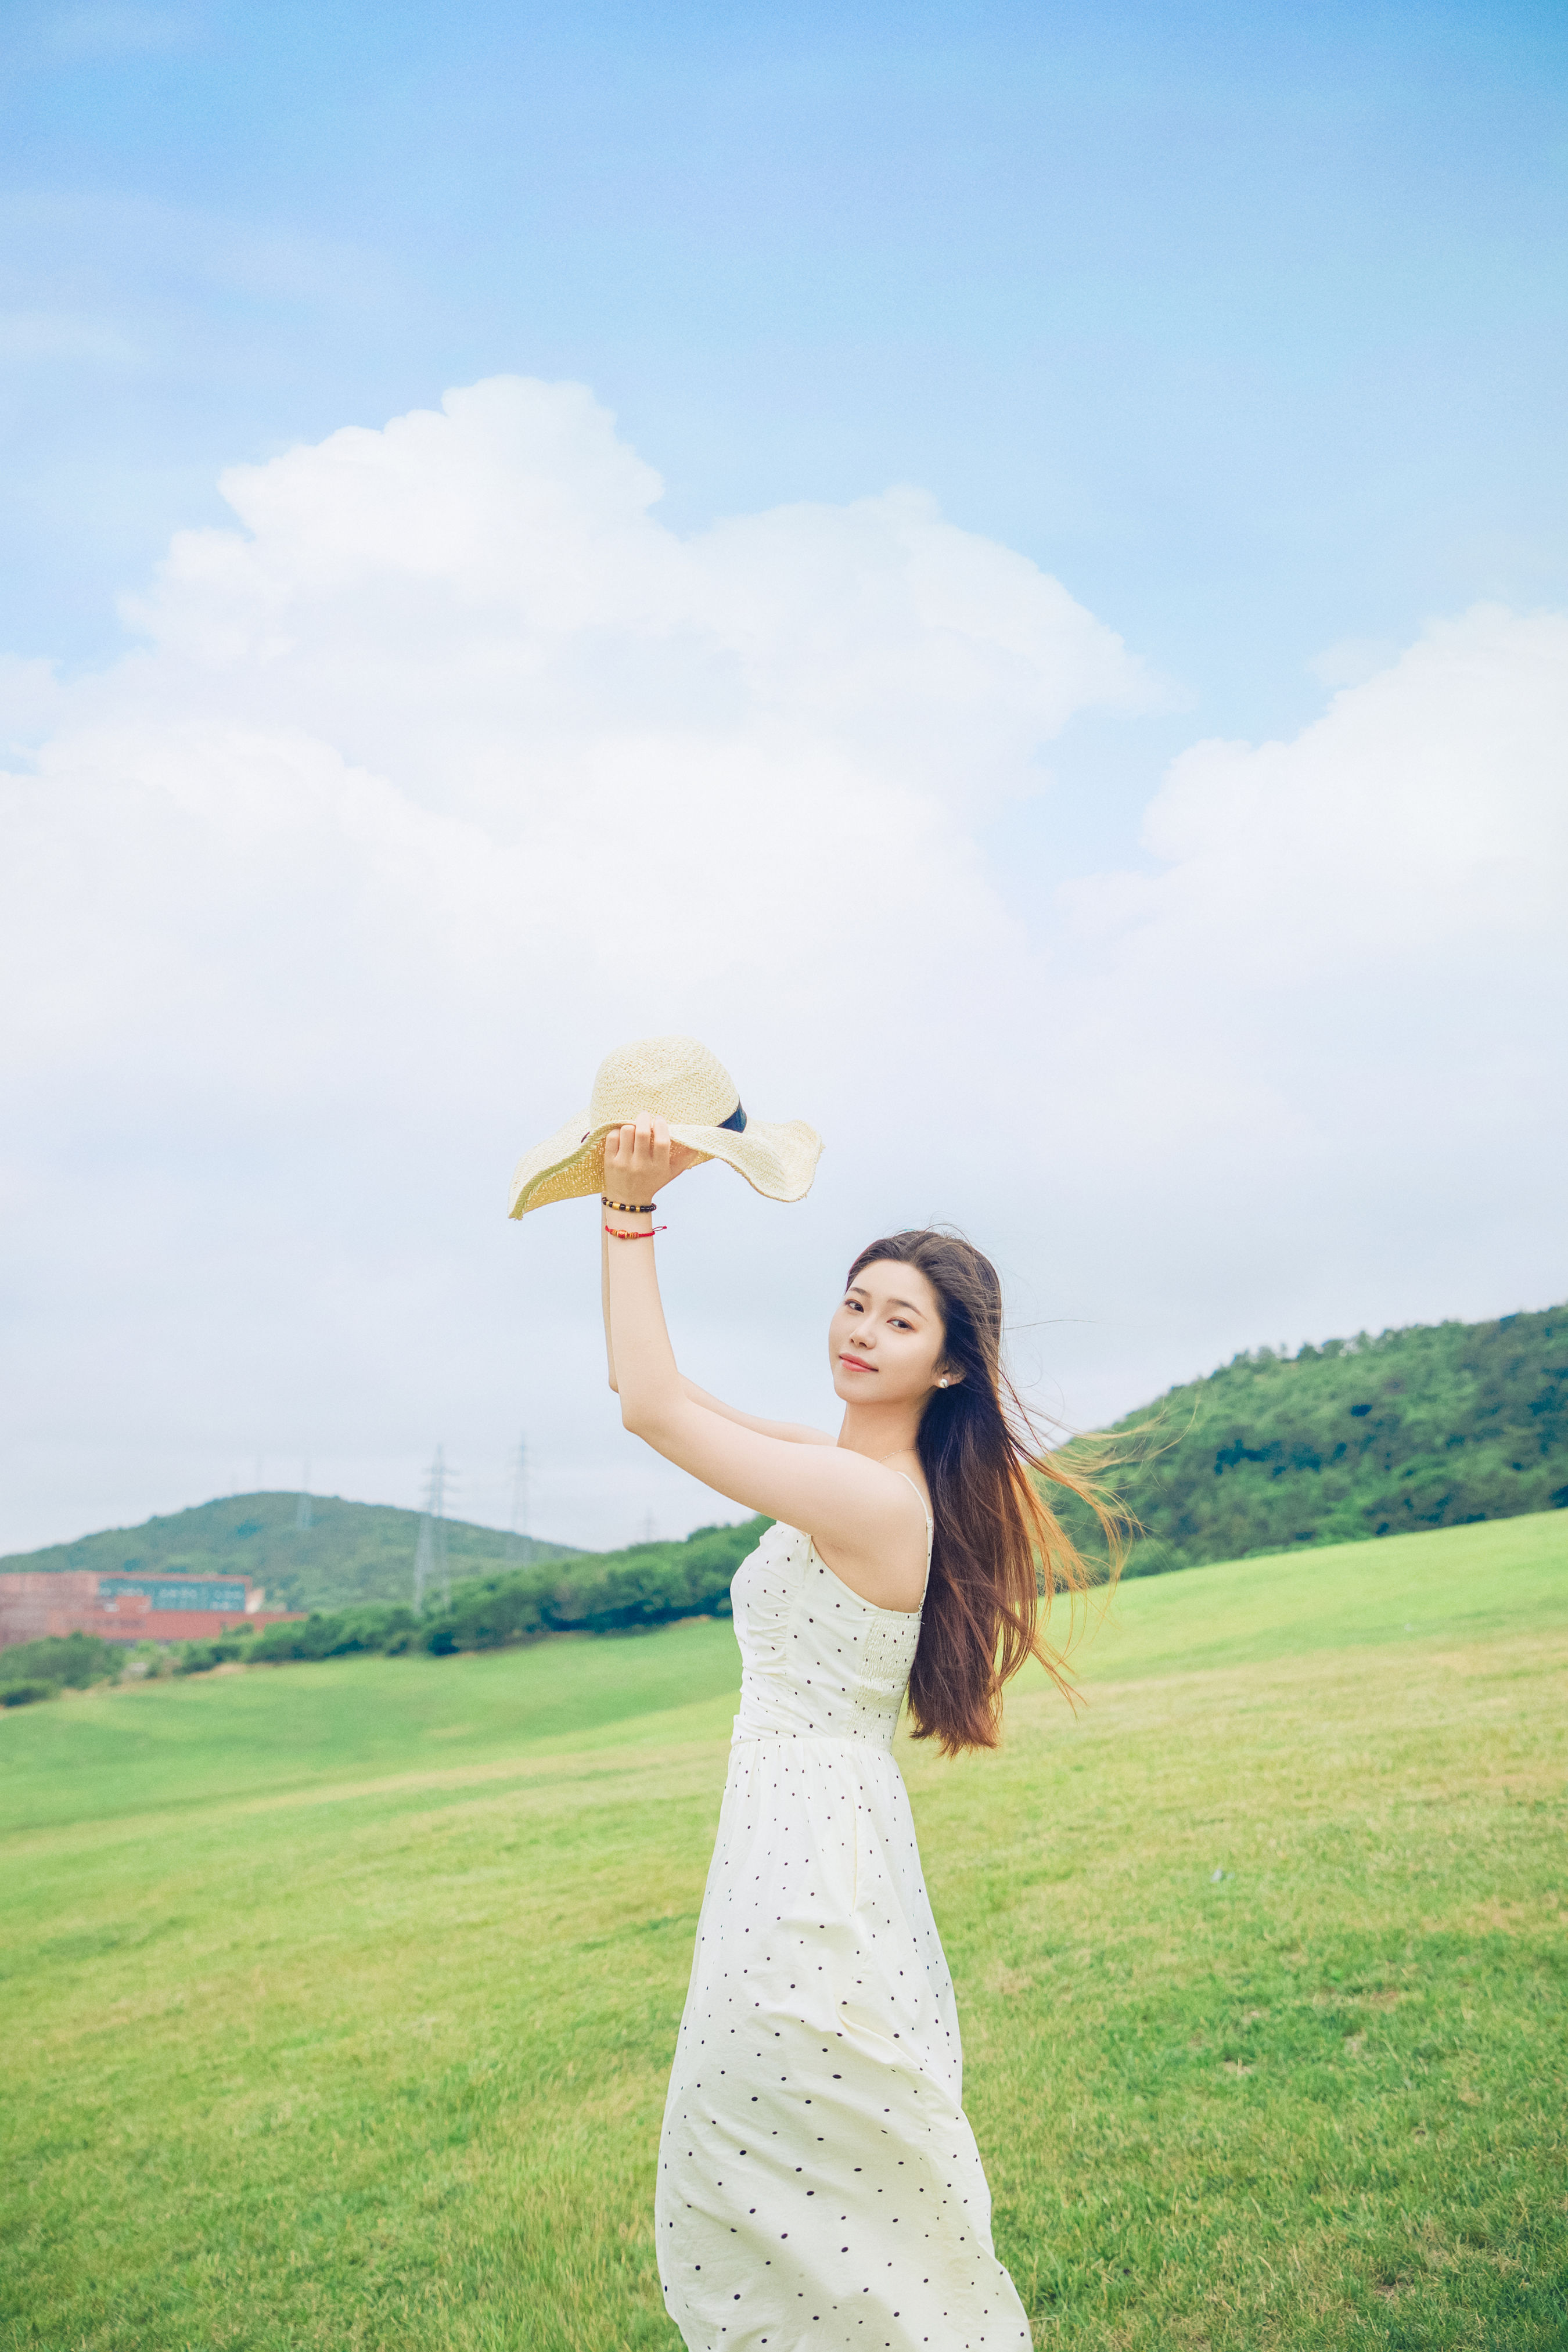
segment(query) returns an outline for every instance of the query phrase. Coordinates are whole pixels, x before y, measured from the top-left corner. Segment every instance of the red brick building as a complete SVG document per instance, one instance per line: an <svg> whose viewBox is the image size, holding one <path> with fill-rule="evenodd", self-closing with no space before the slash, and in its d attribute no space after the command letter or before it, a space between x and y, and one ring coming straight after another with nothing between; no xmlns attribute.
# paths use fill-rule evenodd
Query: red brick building
<svg viewBox="0 0 1568 2352"><path fill-rule="evenodd" d="M81 1632L129 1644L149 1640L161 1643L213 1638L230 1630L276 1622L300 1613L264 1609L265 1591L244 1578L173 1571L64 1571L0 1574L0 1650L43 1637Z"/></svg>

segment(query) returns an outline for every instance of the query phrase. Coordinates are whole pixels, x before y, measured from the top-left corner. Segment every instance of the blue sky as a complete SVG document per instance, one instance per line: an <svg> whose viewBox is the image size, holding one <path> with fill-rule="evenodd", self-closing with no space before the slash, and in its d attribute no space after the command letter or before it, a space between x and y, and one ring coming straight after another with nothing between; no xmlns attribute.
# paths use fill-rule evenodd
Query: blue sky
<svg viewBox="0 0 1568 2352"><path fill-rule="evenodd" d="M707 1171L682 1188L668 1282L696 1377L792 1419L818 1414L820 1286L873 1230L952 1216L997 1252L1044 1388L1083 1426L1251 1346L1556 1302L1568 1286L1561 1213L1568 711L1563 402L1568 17L1546 5L10 5L0 43L0 1089L13 1116L0 1177L0 1351L16 1367L0 1551L195 1501L256 1474L409 1503L437 1438L493 1515L520 1424L535 1448L541 1532L595 1545L701 1521L715 1507L607 1424L593 1290L567 1210L509 1227L497 1208L515 1153L574 1113L609 1044L666 1029L703 1034L762 1115L809 1118L829 1141L811 1202L784 1218ZM610 913L658 943L641 961L596 948ZM733 1309L755 1281L762 1370Z"/></svg>
<svg viewBox="0 0 1568 2352"><path fill-rule="evenodd" d="M115 595L156 557L174 524L215 515L217 467L436 399L447 385L508 370L587 381L667 480L672 521L918 481L951 516L1043 562L1180 687L1189 709L1110 753L1141 767L1184 731L1265 734L1296 727L1321 696L1308 662L1343 640L1401 644L1426 616L1487 596L1531 606L1563 594L1562 414L1566 19L1552 6L1078 6L519 5L17 6L12 0L4 147L5 563L0 646L89 658L113 640Z"/></svg>

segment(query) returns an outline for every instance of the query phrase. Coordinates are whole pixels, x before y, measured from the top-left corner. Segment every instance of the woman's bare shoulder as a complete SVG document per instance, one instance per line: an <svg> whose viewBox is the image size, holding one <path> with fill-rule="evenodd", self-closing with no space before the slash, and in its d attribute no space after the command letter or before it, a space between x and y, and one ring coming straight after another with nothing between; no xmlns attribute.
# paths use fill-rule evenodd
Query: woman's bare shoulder
<svg viewBox="0 0 1568 2352"><path fill-rule="evenodd" d="M892 1613L917 1614L923 1602L929 1559L928 1531L931 1522L922 1484L913 1475L885 1463L868 1463L881 1483L875 1540L852 1545L813 1538L818 1555L841 1582L874 1606Z"/></svg>

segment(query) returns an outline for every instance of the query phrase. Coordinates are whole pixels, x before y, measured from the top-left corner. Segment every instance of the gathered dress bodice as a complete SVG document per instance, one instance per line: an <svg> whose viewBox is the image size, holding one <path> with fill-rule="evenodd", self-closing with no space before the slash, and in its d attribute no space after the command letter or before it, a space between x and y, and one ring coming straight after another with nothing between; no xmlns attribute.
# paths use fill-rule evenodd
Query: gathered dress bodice
<svg viewBox="0 0 1568 2352"><path fill-rule="evenodd" d="M921 1613L891 1611L876 1606L850 1590L822 1560L810 1536L781 1523L774 1525L738 1571L731 1587L734 1622L743 1668L741 1706L733 1736L736 1740L772 1737L860 1738L890 1748L920 1636Z"/></svg>

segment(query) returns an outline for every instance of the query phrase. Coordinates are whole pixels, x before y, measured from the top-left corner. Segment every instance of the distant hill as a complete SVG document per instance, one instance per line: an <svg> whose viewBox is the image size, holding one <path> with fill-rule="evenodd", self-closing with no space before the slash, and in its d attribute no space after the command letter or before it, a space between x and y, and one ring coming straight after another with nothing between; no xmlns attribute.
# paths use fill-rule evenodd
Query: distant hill
<svg viewBox="0 0 1568 2352"><path fill-rule="evenodd" d="M1135 1459L1110 1479L1145 1529L1129 1568L1145 1574L1264 1552L1326 1545L1568 1507L1568 1306L1479 1323L1407 1327L1280 1354L1262 1348L1169 1393L1114 1426L1128 1436Z"/></svg>
<svg viewBox="0 0 1568 2352"><path fill-rule="evenodd" d="M298 1495L265 1492L224 1497L129 1528L106 1531L34 1552L0 1558L0 1572L86 1570L103 1572L181 1570L245 1575L265 1588L268 1605L296 1611L336 1607L370 1601L407 1601L411 1594L419 1512L322 1496L310 1497L310 1527L300 1528ZM451 1519L446 1523L447 1559L452 1580L497 1576L527 1565L582 1557L576 1549Z"/></svg>

